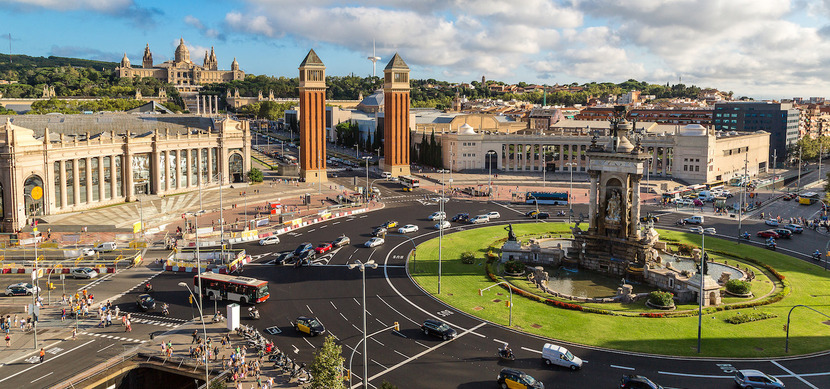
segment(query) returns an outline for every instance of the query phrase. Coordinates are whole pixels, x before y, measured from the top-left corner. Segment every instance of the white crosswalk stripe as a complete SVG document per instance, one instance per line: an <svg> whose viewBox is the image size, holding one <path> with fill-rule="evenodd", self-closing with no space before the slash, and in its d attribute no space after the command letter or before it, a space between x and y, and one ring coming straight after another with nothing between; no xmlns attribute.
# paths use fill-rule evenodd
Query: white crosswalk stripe
<svg viewBox="0 0 830 389"><path fill-rule="evenodd" d="M85 332L87 331L81 331L80 334L111 339L133 343L144 343L148 341L144 340L140 340L131 338L120 337L111 335L95 333Z"/></svg>

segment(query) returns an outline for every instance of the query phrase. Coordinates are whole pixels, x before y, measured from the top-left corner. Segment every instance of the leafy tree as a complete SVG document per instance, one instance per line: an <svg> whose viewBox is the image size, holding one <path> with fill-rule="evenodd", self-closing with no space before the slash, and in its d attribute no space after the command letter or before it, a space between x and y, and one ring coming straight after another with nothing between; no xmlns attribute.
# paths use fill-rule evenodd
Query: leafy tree
<svg viewBox="0 0 830 389"><path fill-rule="evenodd" d="M314 360L309 368L312 378L309 386L313 389L341 389L345 388L345 383L342 373L342 368L345 360L342 356L342 347L336 344L333 336L327 336L322 347L314 354Z"/></svg>
<svg viewBox="0 0 830 389"><path fill-rule="evenodd" d="M254 183L263 182L263 175L262 171L257 168L253 167L248 173L248 177L250 181Z"/></svg>
<svg viewBox="0 0 830 389"><path fill-rule="evenodd" d="M385 380L381 383L380 389L398 389L398 387L397 386L390 383Z"/></svg>

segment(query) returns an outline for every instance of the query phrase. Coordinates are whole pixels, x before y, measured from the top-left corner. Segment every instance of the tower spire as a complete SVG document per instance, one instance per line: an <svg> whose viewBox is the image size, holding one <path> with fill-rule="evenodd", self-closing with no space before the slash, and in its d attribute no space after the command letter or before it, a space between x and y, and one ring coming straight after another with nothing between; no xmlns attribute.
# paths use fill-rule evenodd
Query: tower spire
<svg viewBox="0 0 830 389"><path fill-rule="evenodd" d="M375 41L373 38L373 51L372 56L366 57L372 62L373 66L373 70L372 77L376 77L376 63L382 59L376 55L375 50Z"/></svg>

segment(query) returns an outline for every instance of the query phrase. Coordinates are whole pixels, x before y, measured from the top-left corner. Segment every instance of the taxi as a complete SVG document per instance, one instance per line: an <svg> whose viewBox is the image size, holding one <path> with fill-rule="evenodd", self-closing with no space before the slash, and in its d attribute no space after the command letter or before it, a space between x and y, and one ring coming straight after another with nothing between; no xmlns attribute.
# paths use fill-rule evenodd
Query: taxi
<svg viewBox="0 0 830 389"><path fill-rule="evenodd" d="M497 381L501 388L512 389L544 389L544 384L523 372L515 369L505 368L500 371Z"/></svg>
<svg viewBox="0 0 830 389"><path fill-rule="evenodd" d="M385 228L388 230L394 228L398 226L398 222L396 221L390 220L381 225L381 227Z"/></svg>
<svg viewBox="0 0 830 389"><path fill-rule="evenodd" d="M316 336L325 333L325 329L323 325L315 318L301 316L296 319L295 328L298 332L306 334L310 336Z"/></svg>

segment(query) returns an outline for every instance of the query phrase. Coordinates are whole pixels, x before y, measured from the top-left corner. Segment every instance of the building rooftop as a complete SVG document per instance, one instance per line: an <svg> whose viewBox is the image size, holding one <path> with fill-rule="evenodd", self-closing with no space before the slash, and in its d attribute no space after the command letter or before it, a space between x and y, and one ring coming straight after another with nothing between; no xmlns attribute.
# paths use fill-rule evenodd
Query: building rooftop
<svg viewBox="0 0 830 389"><path fill-rule="evenodd" d="M0 115L0 123L5 123L8 118L13 125L33 130L36 137L42 137L45 129L49 129L51 139L57 141L58 139L52 138L52 134L63 134L67 136L85 136L88 132L92 136L113 131L119 134L124 134L128 131L136 136L145 136L157 129L161 131L169 129L171 134L185 134L189 131L198 130L211 130L214 126L213 119L191 115L128 114L122 113L114 113L110 114L79 114L69 115L57 114L35 115Z"/></svg>

